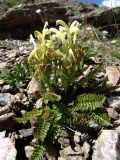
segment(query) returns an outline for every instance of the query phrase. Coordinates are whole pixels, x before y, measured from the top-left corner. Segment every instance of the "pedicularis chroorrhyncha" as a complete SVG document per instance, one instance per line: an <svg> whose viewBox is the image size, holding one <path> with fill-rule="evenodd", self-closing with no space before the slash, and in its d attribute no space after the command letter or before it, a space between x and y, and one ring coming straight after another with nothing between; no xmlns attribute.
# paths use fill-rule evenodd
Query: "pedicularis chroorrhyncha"
<svg viewBox="0 0 120 160"><path fill-rule="evenodd" d="M17 118L17 122L25 123L32 118L37 118L34 127L34 136L36 140L36 143L34 151L31 157L32 160L42 159L44 154L50 146L56 142L61 128L64 127L78 128L81 129L81 126L89 127L92 122L97 123L101 125L110 125L110 123L105 110L104 103L106 98L105 95L105 91L110 91L110 86L107 86L107 82L106 78L99 80L96 77L104 65L102 60L97 64L93 62L91 71L86 74L85 75L85 71L89 68L89 64L91 63L91 57L98 57L95 51L88 47L83 47L80 43L79 39L81 38L80 31L82 27L79 22L75 21L69 26L65 22L61 20L57 20L56 24L58 29L54 28L48 28L48 22L45 23L42 33L38 31L35 31L35 36L39 41L38 45L31 35L31 40L34 44L34 48L29 57L28 60L30 64L33 68L33 75L39 83L39 87L41 95L43 99L43 107L39 109L34 109L26 114L21 118Z"/></svg>

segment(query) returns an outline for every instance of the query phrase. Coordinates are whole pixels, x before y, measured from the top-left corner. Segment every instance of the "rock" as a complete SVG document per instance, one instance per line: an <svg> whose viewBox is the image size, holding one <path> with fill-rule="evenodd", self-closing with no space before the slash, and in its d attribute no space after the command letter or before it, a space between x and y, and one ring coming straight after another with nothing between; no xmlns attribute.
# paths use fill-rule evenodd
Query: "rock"
<svg viewBox="0 0 120 160"><path fill-rule="evenodd" d="M1 38L5 38L9 36L9 35L13 38L19 39L28 37L30 33L34 31L35 29L38 30L42 28L45 21L48 21L50 25L54 26L56 21L56 20L60 19L65 21L66 22L71 22L75 20L81 22L85 21L85 23L92 25L92 26L102 28L101 30L105 30L109 32L112 37L116 35L115 34L119 32L120 27L118 26L120 25L112 25L115 24L115 20L114 17L116 18L116 24L120 24L120 18L119 20L120 12L120 8L118 7L113 9L101 8L96 5L92 4L86 5L78 4L74 4L70 5L70 3L64 3L46 2L48 3L33 4L21 5L11 8L6 12L0 12L0 36ZM118 32L117 31L118 28Z"/></svg>
<svg viewBox="0 0 120 160"><path fill-rule="evenodd" d="M13 110L15 111L13 112L17 115L22 115L20 114L21 110L25 110L28 111L33 107L30 103L27 97L23 92L20 92L12 96L11 100L8 104L12 111Z"/></svg>
<svg viewBox="0 0 120 160"><path fill-rule="evenodd" d="M16 100L22 102L20 103L25 103L27 100L27 98L24 93L20 92L21 93L16 93L18 94L14 95L14 97Z"/></svg>
<svg viewBox="0 0 120 160"><path fill-rule="evenodd" d="M15 146L15 142L11 139L7 137L5 137L5 131L1 132L0 133L0 159L3 160L16 160L17 150L16 152Z"/></svg>
<svg viewBox="0 0 120 160"><path fill-rule="evenodd" d="M0 41L0 47L2 43L3 44L6 46L6 49L2 51L0 49L0 68L9 68L9 69L14 67L17 61L18 63L24 60L28 55L31 51L33 47L29 42L29 41L12 40L6 40L4 41ZM13 52L16 53L16 56L11 58L9 58L9 54L10 56ZM23 47L21 46L25 46L21 52L20 47Z"/></svg>
<svg viewBox="0 0 120 160"><path fill-rule="evenodd" d="M88 24L89 24L95 27L101 29L99 30L104 30L108 31L108 36L112 38L113 37L117 34L120 29L119 25L112 25L115 23L115 19L117 23L115 24L119 24L120 22L119 15L120 17L120 7L117 7L113 9L114 8L110 9L108 8L98 7L94 6L93 9L86 9L86 5L84 5L82 11L79 6L77 8L73 7L78 11L75 15L75 11L72 12L72 10L70 11L74 14L71 16L69 16L70 21L72 21L76 20L80 22L86 21L84 22ZM116 17L116 19L113 18Z"/></svg>
<svg viewBox="0 0 120 160"><path fill-rule="evenodd" d="M25 146L25 153L27 158L30 158L33 152L34 148L33 146Z"/></svg>
<svg viewBox="0 0 120 160"><path fill-rule="evenodd" d="M31 81L29 82L28 87L28 95L29 95L34 99L36 100L40 98L40 93L38 84L34 77L33 77Z"/></svg>
<svg viewBox="0 0 120 160"><path fill-rule="evenodd" d="M15 117L14 113L7 113L0 116L0 129L12 129L14 126L16 122L13 117Z"/></svg>
<svg viewBox="0 0 120 160"><path fill-rule="evenodd" d="M93 67L93 66L91 64L83 73L85 77L87 75L92 71Z"/></svg>
<svg viewBox="0 0 120 160"><path fill-rule="evenodd" d="M105 74L104 72L99 72L101 73L98 73L96 77L99 79L103 78Z"/></svg>
<svg viewBox="0 0 120 160"><path fill-rule="evenodd" d="M21 112L22 116L27 112L24 110L19 111Z"/></svg>
<svg viewBox="0 0 120 160"><path fill-rule="evenodd" d="M99 7L95 4L89 3L91 4L87 4L80 9L80 12L88 13L95 10L95 8L97 8Z"/></svg>
<svg viewBox="0 0 120 160"><path fill-rule="evenodd" d="M36 103L35 107L38 109L44 107L42 106L43 104L43 99L41 98L37 100Z"/></svg>
<svg viewBox="0 0 120 160"><path fill-rule="evenodd" d="M4 106L5 105L11 100L12 95L9 93L0 93L0 105Z"/></svg>
<svg viewBox="0 0 120 160"><path fill-rule="evenodd" d="M17 49L15 50L14 51L14 52L9 55L8 54L8 59L13 59L11 58L15 59L17 53Z"/></svg>
<svg viewBox="0 0 120 160"><path fill-rule="evenodd" d="M93 150L92 160L120 160L120 127L116 128L118 129L112 130L103 130L102 132L96 141L94 145Z"/></svg>
<svg viewBox="0 0 120 160"><path fill-rule="evenodd" d="M116 111L120 111L120 96L114 96L116 97L112 96L107 99L108 101L108 103L109 107L110 107L116 110Z"/></svg>
<svg viewBox="0 0 120 160"><path fill-rule="evenodd" d="M9 8L7 12L0 13L0 37L3 38L1 37L5 38L7 33L7 37L9 35L11 35L12 38L22 39L23 38L28 37L31 32L32 30L32 32L36 29L40 29L45 21L48 21L50 25L53 24L55 24L57 19L61 19L67 21L67 14L66 16L67 11L65 7L60 5L59 3L55 3L50 2L46 3L42 3L35 5L36 4L22 5L16 6L12 8ZM35 11L40 10L41 12L39 13Z"/></svg>
<svg viewBox="0 0 120 160"><path fill-rule="evenodd" d="M10 109L8 105L5 106L0 108L0 116L6 113L10 112Z"/></svg>
<svg viewBox="0 0 120 160"><path fill-rule="evenodd" d="M58 157L58 160L67 160L61 157Z"/></svg>
<svg viewBox="0 0 120 160"><path fill-rule="evenodd" d="M0 129L12 129L15 124L16 123L14 119L15 115L15 114L11 112L11 110L9 106L9 103L7 102L9 102L11 98L10 99L11 95L8 93L3 93L1 97L1 103L3 104L7 104L7 105L0 107Z"/></svg>
<svg viewBox="0 0 120 160"><path fill-rule="evenodd" d="M65 148L64 149L59 151L61 157L65 159L66 160L79 160L77 159L82 160L83 160L82 154L81 151L79 151L77 152L72 149L71 146L69 146Z"/></svg>
<svg viewBox="0 0 120 160"><path fill-rule="evenodd" d="M69 146L70 144L69 136L66 130L64 129L62 129L60 133L60 135L58 141L61 145L61 147L62 149Z"/></svg>
<svg viewBox="0 0 120 160"><path fill-rule="evenodd" d="M23 129L19 130L20 136L20 138L23 138L28 137L32 135L33 135L33 127L28 129Z"/></svg>
<svg viewBox="0 0 120 160"><path fill-rule="evenodd" d="M120 72L119 71L116 67L108 66L106 68L106 75L104 75L108 77L108 81L110 85L111 83L113 86L117 85L120 79Z"/></svg>
<svg viewBox="0 0 120 160"><path fill-rule="evenodd" d="M77 132L77 130L74 135L74 141L75 143L79 143L81 139L81 132Z"/></svg>
<svg viewBox="0 0 120 160"><path fill-rule="evenodd" d="M89 156L90 149L90 145L86 142L84 142L82 148L82 150L84 154L84 160L88 160L87 159Z"/></svg>
<svg viewBox="0 0 120 160"><path fill-rule="evenodd" d="M120 93L120 86L117 86L119 87L115 89L116 94L117 93Z"/></svg>
<svg viewBox="0 0 120 160"><path fill-rule="evenodd" d="M2 93L8 92L13 88L9 85L4 85L2 89Z"/></svg>
<svg viewBox="0 0 120 160"><path fill-rule="evenodd" d="M60 137L58 141L61 145L61 147L62 149L69 146L70 144L70 140L69 139L64 137Z"/></svg>
<svg viewBox="0 0 120 160"><path fill-rule="evenodd" d="M109 117L115 120L119 117L119 115L115 110L114 108L107 108L107 110Z"/></svg>
<svg viewBox="0 0 120 160"><path fill-rule="evenodd" d="M115 121L114 120L114 124L118 126L120 126L120 119Z"/></svg>
<svg viewBox="0 0 120 160"><path fill-rule="evenodd" d="M80 152L82 156L83 151L82 153L82 149L80 145L78 144L76 144L74 148L75 153L76 152Z"/></svg>
<svg viewBox="0 0 120 160"><path fill-rule="evenodd" d="M100 27L104 30L107 30L111 36L112 37L114 37L117 32L117 28L119 31L120 27L115 25L116 26L112 25L114 22L114 17L116 17L116 21L118 25L120 23L120 19L118 18L120 15L120 8L118 7L114 8L114 9L112 8L113 9L105 8L96 8L96 10L94 10L88 14L87 19L88 23L89 23L95 26L96 27Z"/></svg>

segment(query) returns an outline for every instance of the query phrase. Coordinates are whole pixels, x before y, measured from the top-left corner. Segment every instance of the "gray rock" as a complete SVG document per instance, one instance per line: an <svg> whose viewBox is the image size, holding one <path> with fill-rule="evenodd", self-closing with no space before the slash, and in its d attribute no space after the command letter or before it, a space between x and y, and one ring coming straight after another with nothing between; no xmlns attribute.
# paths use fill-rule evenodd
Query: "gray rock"
<svg viewBox="0 0 120 160"><path fill-rule="evenodd" d="M15 142L11 139L7 137L5 137L5 131L1 132L0 133L0 159L3 160L16 160L17 150L16 152L15 146Z"/></svg>
<svg viewBox="0 0 120 160"><path fill-rule="evenodd" d="M57 19L61 19L66 20L67 18L66 13L67 11L65 7L63 6L61 6L57 3L53 3L49 2L51 3L46 3L34 5L34 4L25 5L21 5L11 8L9 8L7 12L4 12L0 13L0 37L1 37L5 38L7 33L7 35L11 34L12 37L18 39L23 38L27 36L31 33L31 29L34 30L36 29L33 27L37 27L37 30L41 28L39 27L44 25L42 24L46 21L47 21L51 24L55 24ZM40 14L37 12L36 12L37 10L41 10Z"/></svg>
<svg viewBox="0 0 120 160"><path fill-rule="evenodd" d="M117 126L120 126L120 119L115 121L114 120L114 124Z"/></svg>
<svg viewBox="0 0 120 160"><path fill-rule="evenodd" d="M77 11L78 11L76 15L74 13L74 15L69 17L71 21L77 20L77 21L81 22L85 19L87 19L87 22L85 23L92 25L92 26L100 28L101 30L105 30L109 32L108 33L110 37L114 37L118 32L117 31L117 29L120 30L120 26L118 25L116 25L120 23L120 18L119 20L120 14L120 7L110 9L108 8L94 7L94 9L86 11L82 10L81 12L79 9L79 12L77 7L76 10ZM117 23L115 24L115 20L116 20ZM115 17L115 19L113 18ZM114 23L115 25L113 25Z"/></svg>
<svg viewBox="0 0 120 160"><path fill-rule="evenodd" d="M5 105L11 100L12 95L9 93L0 93L0 105L4 106Z"/></svg>
<svg viewBox="0 0 120 160"><path fill-rule="evenodd" d="M106 75L108 78L108 83L114 86L118 84L120 77L120 73L118 69L116 68L118 67L108 66L106 68Z"/></svg>
<svg viewBox="0 0 120 160"><path fill-rule="evenodd" d="M90 145L86 142L84 142L82 148L82 150L84 154L84 160L88 160L87 159L89 156L90 149Z"/></svg>
<svg viewBox="0 0 120 160"><path fill-rule="evenodd" d="M109 117L116 120L119 116L119 115L115 110L114 108L107 108L107 110Z"/></svg>
<svg viewBox="0 0 120 160"><path fill-rule="evenodd" d="M60 137L58 141L61 145L61 147L62 149L69 146L70 144L70 140L69 139L64 137Z"/></svg>
<svg viewBox="0 0 120 160"><path fill-rule="evenodd" d="M93 66L91 65L89 66L88 67L83 73L84 75L85 76L91 72L93 68Z"/></svg>
<svg viewBox="0 0 120 160"><path fill-rule="evenodd" d="M67 160L62 157L58 157L58 160Z"/></svg>
<svg viewBox="0 0 120 160"><path fill-rule="evenodd" d="M20 114L21 110L30 110L28 109L32 106L30 106L30 101L29 103L27 96L22 92L20 92L12 96L11 100L8 104L11 109L14 109L15 114L17 112L18 113L19 112Z"/></svg>
<svg viewBox="0 0 120 160"><path fill-rule="evenodd" d="M7 113L0 116L0 129L12 129L16 122L13 117L15 116L14 113Z"/></svg>
<svg viewBox="0 0 120 160"><path fill-rule="evenodd" d="M8 92L13 88L9 85L4 85L2 89L2 92L6 93L4 92Z"/></svg>
<svg viewBox="0 0 120 160"><path fill-rule="evenodd" d="M30 158L33 152L34 148L33 146L25 146L25 153L27 158Z"/></svg>
<svg viewBox="0 0 120 160"><path fill-rule="evenodd" d="M38 109L43 107L43 99L41 98L37 100L36 103L35 107Z"/></svg>
<svg viewBox="0 0 120 160"><path fill-rule="evenodd" d="M24 110L22 110L20 111L23 116L26 112L25 110Z"/></svg>
<svg viewBox="0 0 120 160"><path fill-rule="evenodd" d="M118 129L112 130L103 130L102 132L96 141L94 145L93 150L92 160L120 160L120 127L116 128Z"/></svg>
<svg viewBox="0 0 120 160"><path fill-rule="evenodd" d="M16 123L14 119L15 115L16 114L12 113L9 107L9 105L4 106L0 107L0 129L12 129L15 123Z"/></svg>
<svg viewBox="0 0 120 160"><path fill-rule="evenodd" d="M75 143L79 143L81 139L81 132L77 132L77 130L74 135L74 141Z"/></svg>
<svg viewBox="0 0 120 160"><path fill-rule="evenodd" d="M59 137L58 141L61 145L61 148L64 149L64 148L69 146L70 144L69 136L66 130L63 128L60 133L60 137Z"/></svg>
<svg viewBox="0 0 120 160"><path fill-rule="evenodd" d="M28 87L28 95L30 95L33 99L37 99L36 100L40 98L40 95L39 86L37 82L34 77L33 77L31 81L29 82Z"/></svg>
<svg viewBox="0 0 120 160"><path fill-rule="evenodd" d="M21 93L16 93L18 94L14 95L14 97L16 100L22 102L20 103L25 103L27 100L27 98L24 93L20 92Z"/></svg>
<svg viewBox="0 0 120 160"><path fill-rule="evenodd" d="M0 108L0 116L6 113L10 112L10 110L9 106L6 105L6 106Z"/></svg>
<svg viewBox="0 0 120 160"><path fill-rule="evenodd" d="M65 148L59 152L61 157L65 159L66 160L83 160L83 157L80 155L82 155L81 150L77 151L75 151L70 147L72 146L69 146Z"/></svg>
<svg viewBox="0 0 120 160"><path fill-rule="evenodd" d="M20 136L20 138L24 138L32 135L33 133L33 127L28 129L23 129L19 130Z"/></svg>
<svg viewBox="0 0 120 160"><path fill-rule="evenodd" d="M112 37L117 33L117 29L120 29L119 25L117 26L112 24L116 23L114 21L114 16L116 19L117 24L119 24L120 22L119 15L120 17L120 7L118 7L113 9L105 8L98 8L95 10L94 10L88 14L87 20L88 22L89 23L95 26L96 27L100 27L104 30L107 30L110 34Z"/></svg>
<svg viewBox="0 0 120 160"><path fill-rule="evenodd" d="M116 110L120 111L120 96L114 96L116 97L112 96L108 98L108 103L110 107Z"/></svg>

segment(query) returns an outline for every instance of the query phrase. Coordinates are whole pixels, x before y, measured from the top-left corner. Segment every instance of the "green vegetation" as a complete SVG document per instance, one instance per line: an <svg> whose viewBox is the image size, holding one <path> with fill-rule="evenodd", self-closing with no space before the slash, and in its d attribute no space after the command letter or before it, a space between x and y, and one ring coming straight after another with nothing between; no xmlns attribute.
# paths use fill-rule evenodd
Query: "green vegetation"
<svg viewBox="0 0 120 160"><path fill-rule="evenodd" d="M107 85L107 77L100 80L97 79L97 75L102 69L104 65L105 60L102 58L97 64L92 61L92 58L97 59L99 55L95 51L91 46L87 46L81 45L79 40L80 36L80 30L82 26L75 20L69 27L64 21L59 20L55 23L59 26L58 29L52 28L48 29L48 23L46 22L42 33L35 31L35 35L41 43L36 44L33 37L31 37L35 48L31 53L28 59L30 64L33 68L33 72L34 76L39 83L41 95L43 99L43 104L42 108L38 109L34 109L23 116L23 117L15 119L21 123L27 123L30 119L35 118L35 124L34 135L36 142L35 149L32 156L31 155L31 160L35 160L42 159L44 154L51 145L55 143L59 135L60 131L62 127L80 128L81 126L88 127L93 123L96 123L103 126L110 125L110 122L107 116L104 105L106 99L105 95L107 91L110 92L113 88ZM90 72L87 72L91 63L93 67Z"/></svg>
<svg viewBox="0 0 120 160"><path fill-rule="evenodd" d="M9 6L12 6L17 5L21 3L21 0L3 0L3 3Z"/></svg>
<svg viewBox="0 0 120 160"><path fill-rule="evenodd" d="M27 60L23 60L25 61L16 64L14 68L10 69L0 69L0 81L2 81L6 83L11 85L12 86L16 88L19 88L26 84L26 82L28 82L30 80L31 76L32 70Z"/></svg>

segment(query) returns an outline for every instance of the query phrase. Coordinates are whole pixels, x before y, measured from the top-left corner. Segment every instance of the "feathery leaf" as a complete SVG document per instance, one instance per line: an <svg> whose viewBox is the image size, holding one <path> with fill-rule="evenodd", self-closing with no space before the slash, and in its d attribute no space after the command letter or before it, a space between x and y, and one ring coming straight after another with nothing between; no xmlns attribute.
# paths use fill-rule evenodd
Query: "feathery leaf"
<svg viewBox="0 0 120 160"><path fill-rule="evenodd" d="M52 102L59 101L61 98L61 96L51 92L48 92L44 94L43 97L45 100L48 100Z"/></svg>
<svg viewBox="0 0 120 160"><path fill-rule="evenodd" d="M44 140L46 137L48 131L50 127L50 123L46 122L41 118L38 118L37 120L37 124L36 122L34 132L34 136L38 142L39 139L41 142L44 142Z"/></svg>
<svg viewBox="0 0 120 160"><path fill-rule="evenodd" d="M102 105L105 100L106 97L101 95L91 94L83 94L77 97L77 101L75 107L75 111L84 111L88 110L89 111L94 110Z"/></svg>
<svg viewBox="0 0 120 160"><path fill-rule="evenodd" d="M43 160L44 152L45 154L45 149L43 145L42 144L38 144L40 145L36 145L34 148L34 151L30 159L31 160Z"/></svg>
<svg viewBox="0 0 120 160"><path fill-rule="evenodd" d="M25 124L26 123L32 118L34 118L42 114L42 110L34 109L31 111L26 113L23 117L19 118L16 118L16 120L17 122Z"/></svg>
<svg viewBox="0 0 120 160"><path fill-rule="evenodd" d="M88 116L89 114L89 119L90 117L92 121L93 120L97 123L101 125L107 125L107 126L111 125L110 121L106 113L94 113L96 112L92 113L94 112L89 112Z"/></svg>

